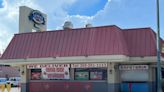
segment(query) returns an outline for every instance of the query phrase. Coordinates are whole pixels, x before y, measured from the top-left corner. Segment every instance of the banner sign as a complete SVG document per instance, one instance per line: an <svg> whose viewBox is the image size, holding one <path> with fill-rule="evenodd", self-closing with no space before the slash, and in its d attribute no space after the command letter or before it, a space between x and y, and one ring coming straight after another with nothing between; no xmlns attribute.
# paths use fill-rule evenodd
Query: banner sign
<svg viewBox="0 0 164 92"><path fill-rule="evenodd" d="M107 67L107 63L85 63L81 64L71 64L71 68L98 68Z"/></svg>
<svg viewBox="0 0 164 92"><path fill-rule="evenodd" d="M35 69L48 68L59 68L64 67L62 68L66 67L70 67L69 64L29 64L28 66L27 64L27 69Z"/></svg>
<svg viewBox="0 0 164 92"><path fill-rule="evenodd" d="M119 70L148 70L148 65L120 65L119 68Z"/></svg>
<svg viewBox="0 0 164 92"><path fill-rule="evenodd" d="M48 68L45 67L43 68L42 69L42 78L45 79L69 79L70 78L69 74L70 76L69 71L69 67L53 67L55 68L47 67Z"/></svg>

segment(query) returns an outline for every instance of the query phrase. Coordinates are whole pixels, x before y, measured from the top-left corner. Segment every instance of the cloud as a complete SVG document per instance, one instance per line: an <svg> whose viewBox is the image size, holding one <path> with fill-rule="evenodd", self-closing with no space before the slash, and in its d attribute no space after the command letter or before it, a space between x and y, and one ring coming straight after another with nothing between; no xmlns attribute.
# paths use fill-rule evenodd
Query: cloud
<svg viewBox="0 0 164 92"><path fill-rule="evenodd" d="M68 16L68 19L66 20L72 21L75 27L78 28L76 27L82 28L80 27L85 27L85 24L90 23L93 18L93 16L87 16L75 15L71 15L73 16Z"/></svg>
<svg viewBox="0 0 164 92"><path fill-rule="evenodd" d="M70 16L66 10L72 5L78 1L76 0L50 0L47 2L48 1L38 0L3 0L3 8L0 8L0 29L0 51L2 51L2 49L5 49L11 39L13 35L13 34L18 33L18 26L19 6L27 6L41 11L46 13L48 16L48 29L62 29L62 27L65 21L68 20L72 21L74 25L74 28L80 27L84 27L85 24L94 22L95 20L99 21L96 19L100 16L102 16L106 13L104 12L108 10L109 2L110 4L111 0L108 0L108 2L102 10L98 11L97 12L95 15L91 16L72 15L71 14ZM103 14L101 14L102 12Z"/></svg>
<svg viewBox="0 0 164 92"><path fill-rule="evenodd" d="M30 7L34 7L36 8L37 6L38 6L31 2L33 0L4 0L2 1L3 6L4 7L0 8L0 18L1 16L0 21L0 52L1 52L5 49L6 49L7 46L13 36L13 34L19 33L18 32L18 24L19 20L18 22L19 10L19 6L24 5L26 5Z"/></svg>
<svg viewBox="0 0 164 92"><path fill-rule="evenodd" d="M0 53L4 51L5 47L7 46L9 41L11 40L12 36L12 34L8 33L10 32L6 30L10 30L4 26L5 25L0 24Z"/></svg>

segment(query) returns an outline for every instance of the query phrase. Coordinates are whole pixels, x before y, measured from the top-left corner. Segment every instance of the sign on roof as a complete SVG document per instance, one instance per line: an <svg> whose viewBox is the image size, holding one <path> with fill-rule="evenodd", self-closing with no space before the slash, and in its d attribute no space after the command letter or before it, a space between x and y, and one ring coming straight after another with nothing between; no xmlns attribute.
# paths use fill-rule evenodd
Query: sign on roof
<svg viewBox="0 0 164 92"><path fill-rule="evenodd" d="M38 24L43 24L44 26L45 22L45 19L41 12L37 10L33 10L30 15L29 18L31 20L35 23Z"/></svg>

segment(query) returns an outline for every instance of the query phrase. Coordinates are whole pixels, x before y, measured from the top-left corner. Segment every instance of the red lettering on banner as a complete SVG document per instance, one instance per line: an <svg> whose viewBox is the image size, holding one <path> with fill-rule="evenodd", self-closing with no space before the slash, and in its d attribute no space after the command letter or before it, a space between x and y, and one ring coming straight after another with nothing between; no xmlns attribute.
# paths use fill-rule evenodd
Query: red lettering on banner
<svg viewBox="0 0 164 92"><path fill-rule="evenodd" d="M64 80L64 74L47 74L48 78L52 79L57 78L63 78Z"/></svg>
<svg viewBox="0 0 164 92"><path fill-rule="evenodd" d="M56 72L56 68L46 68L46 72Z"/></svg>
<svg viewBox="0 0 164 92"><path fill-rule="evenodd" d="M56 68L56 72L64 72L64 68Z"/></svg>

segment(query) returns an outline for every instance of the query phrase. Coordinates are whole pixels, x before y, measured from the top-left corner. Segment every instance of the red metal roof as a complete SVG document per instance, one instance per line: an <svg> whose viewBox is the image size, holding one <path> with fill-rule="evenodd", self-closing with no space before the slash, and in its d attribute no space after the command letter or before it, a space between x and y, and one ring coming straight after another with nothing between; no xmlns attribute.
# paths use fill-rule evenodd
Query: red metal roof
<svg viewBox="0 0 164 92"><path fill-rule="evenodd" d="M129 56L135 57L138 56L136 57L151 56L155 56L156 54L156 40L155 33L149 28L140 28L136 29L125 29L123 32L125 39L125 40L127 43L127 47L129 52Z"/></svg>
<svg viewBox="0 0 164 92"><path fill-rule="evenodd" d="M124 55L136 57L141 56L155 56L156 54L155 37L155 33L149 28L131 29L127 29L123 30L116 26L113 25L111 26L96 27L88 28L73 29L67 30L59 30L53 31L24 33L19 34L15 34L9 45L3 54L1 58L2 59L13 59L32 58L55 57L77 56L101 55Z"/></svg>

